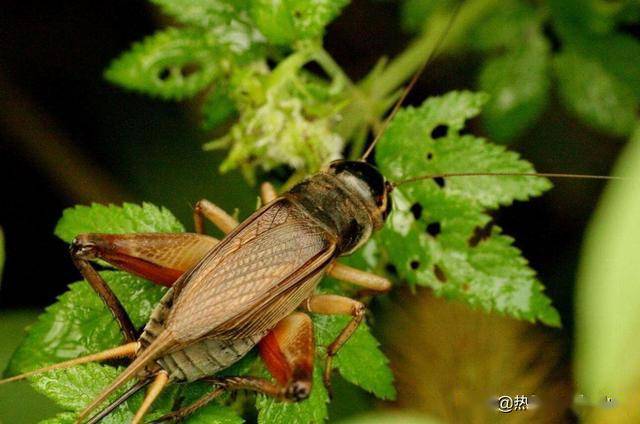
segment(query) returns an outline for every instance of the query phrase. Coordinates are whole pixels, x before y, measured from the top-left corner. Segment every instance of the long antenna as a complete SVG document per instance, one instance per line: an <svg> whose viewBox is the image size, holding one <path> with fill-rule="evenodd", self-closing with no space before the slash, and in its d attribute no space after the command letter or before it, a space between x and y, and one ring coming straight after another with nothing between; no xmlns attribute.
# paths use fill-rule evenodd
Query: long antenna
<svg viewBox="0 0 640 424"><path fill-rule="evenodd" d="M440 35L434 47L420 67L413 76L408 85L406 86L391 112L385 120L381 129L378 133L361 158L364 162L372 152L375 146L381 137L385 132L390 122L398 112L406 98L426 68L438 54L445 38L449 32L454 22L463 3L463 0L457 3L444 31Z"/></svg>
<svg viewBox="0 0 640 424"><path fill-rule="evenodd" d="M481 176L523 176L536 177L559 178L587 179L598 180L625 180L625 177L601 175L579 174L557 173L546 173L526 172L522 173L512 172L461 172L459 173L451 173L429 174L405 179L397 182L393 182L391 186L395 187L409 183L415 182L428 179L458 177Z"/></svg>

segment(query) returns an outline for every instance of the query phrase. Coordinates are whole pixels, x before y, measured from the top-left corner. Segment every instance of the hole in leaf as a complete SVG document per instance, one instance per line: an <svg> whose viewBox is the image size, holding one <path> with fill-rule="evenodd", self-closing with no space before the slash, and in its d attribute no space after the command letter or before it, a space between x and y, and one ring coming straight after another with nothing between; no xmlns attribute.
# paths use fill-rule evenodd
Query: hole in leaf
<svg viewBox="0 0 640 424"><path fill-rule="evenodd" d="M440 187L442 188L446 186L445 185L446 183L444 178L440 177L437 177L433 178L434 182Z"/></svg>
<svg viewBox="0 0 640 424"><path fill-rule="evenodd" d="M422 207L419 203L415 203L411 206L410 210L412 213L414 218L417 220L421 218L423 208Z"/></svg>
<svg viewBox="0 0 640 424"><path fill-rule="evenodd" d="M168 68L163 68L158 74L158 79L162 80L160 81L164 81L168 80L171 75L171 70Z"/></svg>
<svg viewBox="0 0 640 424"><path fill-rule="evenodd" d="M420 266L420 262L416 260L414 260L410 262L410 266L413 270L417 270Z"/></svg>
<svg viewBox="0 0 640 424"><path fill-rule="evenodd" d="M435 140L446 136L448 132L448 126L444 125L438 125L432 130L431 134L431 138Z"/></svg>
<svg viewBox="0 0 640 424"><path fill-rule="evenodd" d="M546 37L550 42L552 52L556 53L561 50L561 42L559 37L552 24L549 21L543 25L543 32Z"/></svg>
<svg viewBox="0 0 640 424"><path fill-rule="evenodd" d="M302 11L298 9L297 9L293 11L293 14L295 18L300 18L302 15Z"/></svg>
<svg viewBox="0 0 640 424"><path fill-rule="evenodd" d="M468 245L471 247L475 247L481 242L486 239L490 237L492 232L493 222L489 221L485 226L481 227L476 227L472 235L468 240Z"/></svg>
<svg viewBox="0 0 640 424"><path fill-rule="evenodd" d="M398 276L397 268L392 264L387 264L385 267L386 272L392 275Z"/></svg>
<svg viewBox="0 0 640 424"><path fill-rule="evenodd" d="M190 63L192 64L187 64L183 66L180 70L181 75L185 78L196 73L200 71L201 69L200 65L196 63Z"/></svg>
<svg viewBox="0 0 640 424"><path fill-rule="evenodd" d="M443 283L447 282L447 278L443 270L436 264L435 266L434 264L433 271L435 276L439 281Z"/></svg>
<svg viewBox="0 0 640 424"><path fill-rule="evenodd" d="M331 80L331 76L327 74L327 73L322 66L321 66L316 62L312 61L307 63L303 66L304 69L327 80Z"/></svg>
<svg viewBox="0 0 640 424"><path fill-rule="evenodd" d="M433 222L429 224L428 224L426 228L426 232L430 235L434 237L436 237L441 231L441 226L439 222Z"/></svg>
<svg viewBox="0 0 640 424"><path fill-rule="evenodd" d="M433 159L434 156L432 152L428 152L426 155L426 159L429 161Z"/></svg>

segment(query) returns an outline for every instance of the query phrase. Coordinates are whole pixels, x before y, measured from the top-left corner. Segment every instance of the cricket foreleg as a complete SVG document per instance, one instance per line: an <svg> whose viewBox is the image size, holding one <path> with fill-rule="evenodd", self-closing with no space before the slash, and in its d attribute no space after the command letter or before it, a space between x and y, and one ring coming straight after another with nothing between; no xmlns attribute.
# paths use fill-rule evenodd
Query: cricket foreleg
<svg viewBox="0 0 640 424"><path fill-rule="evenodd" d="M331 386L330 382L333 358L340 349L348 340L363 320L365 313L365 305L358 301L347 297L327 294L328 295L316 295L309 298L303 303L303 307L309 312L327 315L348 315L353 317L329 346L327 346L325 368L323 376L324 383L330 393Z"/></svg>
<svg viewBox="0 0 640 424"><path fill-rule="evenodd" d="M306 399L310 393L312 384L314 349L313 325L309 316L300 312L295 312L278 323L276 327L263 338L259 344L260 355L269 371L277 382L272 382L265 379L254 377L214 377L202 379L215 385L215 389L195 402L179 410L164 416L155 422L177 421L191 414L228 390L252 390L277 399L296 402Z"/></svg>
<svg viewBox="0 0 640 424"><path fill-rule="evenodd" d="M227 213L222 209L206 199L201 199L195 204L193 215L196 234L204 234L204 217L218 227L223 233L227 234L233 230L239 224L237 220Z"/></svg>
<svg viewBox="0 0 640 424"><path fill-rule="evenodd" d="M89 261L101 259L118 268L166 286L171 286L182 274L196 263L217 243L216 239L207 236L187 233L169 234L162 233L113 234L82 234L76 237L71 244L71 254L73 261L83 276L101 297L116 319L127 341L135 341L136 331L127 313L118 299Z"/></svg>
<svg viewBox="0 0 640 424"><path fill-rule="evenodd" d="M364 271L336 262L334 262L327 271L328 275L336 279L350 283L364 288L368 291L379 293L383 293L389 291L391 287L391 282L385 278L369 272Z"/></svg>

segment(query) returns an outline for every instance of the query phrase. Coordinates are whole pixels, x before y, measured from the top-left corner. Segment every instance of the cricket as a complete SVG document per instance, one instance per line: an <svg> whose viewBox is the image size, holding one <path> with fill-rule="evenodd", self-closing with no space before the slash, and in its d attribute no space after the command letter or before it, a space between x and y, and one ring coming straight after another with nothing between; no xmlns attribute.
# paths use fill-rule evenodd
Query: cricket
<svg viewBox="0 0 640 424"><path fill-rule="evenodd" d="M359 159L336 159L280 194L268 181L260 185L260 207L242 223L208 199L198 200L193 211L195 233L77 234L70 247L71 259L81 275L102 300L119 326L124 343L106 350L0 380L0 384L6 384L51 371L93 362L126 360L127 368L79 413L76 420L80 424L97 424L139 391L146 390L144 398L131 423L142 423L156 400L169 385L202 381L215 388L199 399L159 418L153 422L179 422L227 392L246 390L263 394L283 402L299 402L308 398L313 390L314 357L316 348L311 314L348 316L350 321L327 347L322 373L324 386L331 392L333 359L365 319L366 303L363 299L316 292L319 283L325 275L355 286L368 294L384 294L392 288L389 278L340 263L338 259L356 252L378 231L382 229L393 209L392 192L397 187L441 178L472 178L480 176L512 176L612 180L615 176L558 173L469 171L418 175L396 181L388 180L369 159L379 140L404 103L419 78L437 54L460 10L460 2L434 48L400 93L379 129ZM102 262L168 288L143 328L137 328L116 295L98 272L96 265ZM217 376L219 372L235 364L254 348L273 379L251 376ZM211 223L225 234L221 240L206 234L205 223ZM132 386L114 400L106 401L132 381Z"/></svg>

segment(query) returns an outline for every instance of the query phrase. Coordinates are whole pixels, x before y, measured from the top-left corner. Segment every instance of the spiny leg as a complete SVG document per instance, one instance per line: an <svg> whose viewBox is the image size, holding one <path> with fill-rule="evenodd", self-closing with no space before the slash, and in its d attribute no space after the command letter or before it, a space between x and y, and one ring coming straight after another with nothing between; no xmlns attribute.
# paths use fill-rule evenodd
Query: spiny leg
<svg viewBox="0 0 640 424"><path fill-rule="evenodd" d="M325 368L323 377L324 383L331 394L331 386L330 382L333 357L348 340L363 320L365 313L365 305L358 301L347 297L336 295L327 294L325 295L316 295L309 298L303 303L303 308L310 312L327 315L348 315L352 317L351 321L346 325L332 343L327 347Z"/></svg>
<svg viewBox="0 0 640 424"><path fill-rule="evenodd" d="M186 407L162 417L157 422L180 420L206 405L225 391L246 389L255 391L281 400L298 401L306 399L310 394L312 383L314 353L315 349L313 333L313 325L309 316L300 312L295 312L279 322L275 328L263 338L259 344L260 354L268 370L276 378L276 383L257 377L214 377L202 379L217 386L214 390Z"/></svg>
<svg viewBox="0 0 640 424"><path fill-rule="evenodd" d="M138 424L143 421L144 416L151 406L155 400L161 393L168 383L169 379L168 373L165 371L158 372L150 385L143 401L133 418L131 424Z"/></svg>
<svg viewBox="0 0 640 424"><path fill-rule="evenodd" d="M204 234L204 217L218 227L223 233L227 234L231 232L238 224L237 220L227 213L222 209L206 199L201 199L195 204L193 215L196 234Z"/></svg>
<svg viewBox="0 0 640 424"><path fill-rule="evenodd" d="M376 293L383 293L389 291L391 287L391 282L387 279L378 275L342 264L338 262L334 262L327 271L328 275L336 279L350 283L364 288L369 291Z"/></svg>

